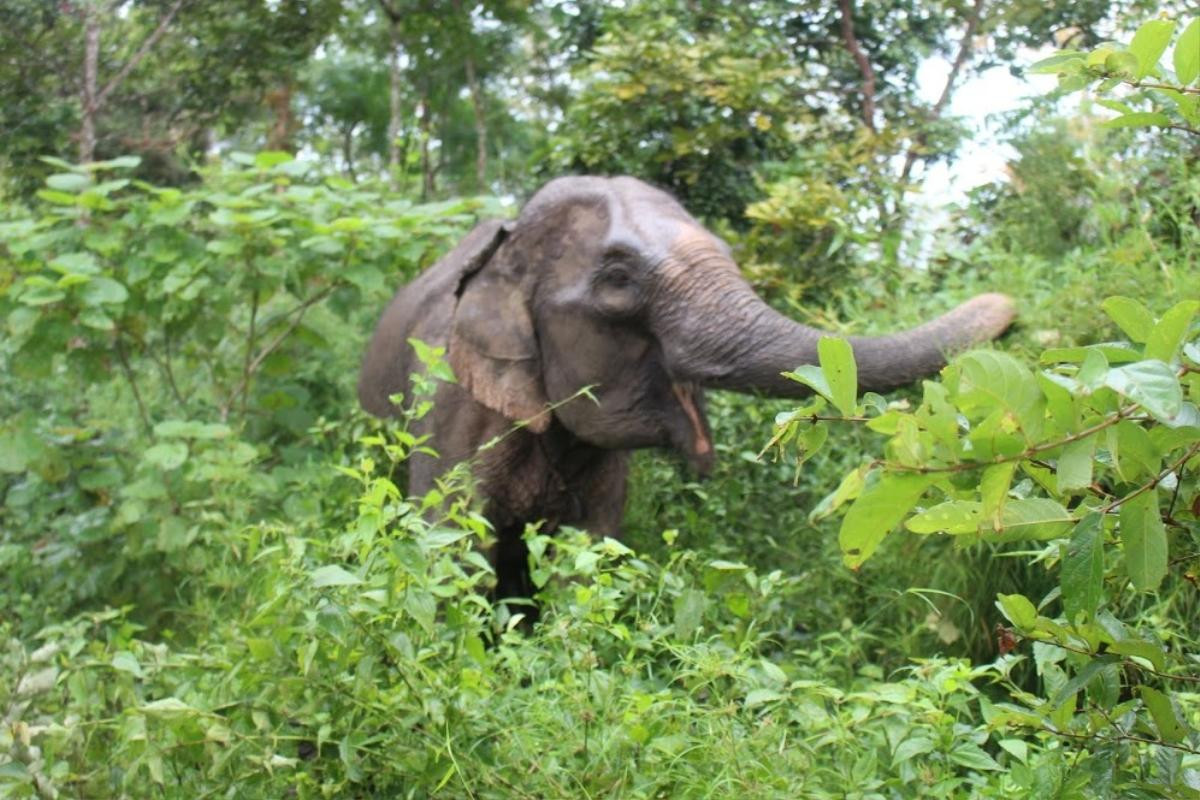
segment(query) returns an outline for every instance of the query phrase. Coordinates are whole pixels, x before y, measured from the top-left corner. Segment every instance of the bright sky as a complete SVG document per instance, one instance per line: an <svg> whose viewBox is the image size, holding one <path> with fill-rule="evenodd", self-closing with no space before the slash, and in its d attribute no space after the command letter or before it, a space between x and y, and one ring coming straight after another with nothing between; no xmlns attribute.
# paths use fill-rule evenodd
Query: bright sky
<svg viewBox="0 0 1200 800"><path fill-rule="evenodd" d="M1026 97L1042 95L1054 86L1054 76L1034 76L1034 82L1016 78L1004 67L996 67L961 84L954 93L948 110L950 115L967 118L976 131L963 145L953 164L939 163L928 172L920 197L924 204L932 207L964 199L967 190L1003 178L1005 165L1015 154L1012 148L999 141L999 120L994 116L1022 107ZM944 58L927 59L918 72L918 82L923 99L933 104L941 92L951 65ZM1020 53L1022 63L1028 64L1042 58L1044 54L1034 51Z"/></svg>

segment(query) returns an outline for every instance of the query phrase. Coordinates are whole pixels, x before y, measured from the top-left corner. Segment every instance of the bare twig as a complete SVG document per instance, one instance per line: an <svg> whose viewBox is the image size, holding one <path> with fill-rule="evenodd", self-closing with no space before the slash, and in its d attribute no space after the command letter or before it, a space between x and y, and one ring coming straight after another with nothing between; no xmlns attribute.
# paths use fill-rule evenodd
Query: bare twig
<svg viewBox="0 0 1200 800"><path fill-rule="evenodd" d="M966 28L959 49L947 78L941 94L929 114L926 122L935 122L940 118L949 102L956 82L960 73L970 57L973 49L973 40L982 16L985 0L975 0L971 13L967 19ZM908 179L915 163L928 139L927 131L921 131L907 151L901 175L900 182L905 183Z"/></svg>
<svg viewBox="0 0 1200 800"><path fill-rule="evenodd" d="M1125 503L1143 493L1152 490L1171 473L1180 468L1189 460L1200 451L1200 441L1192 445L1183 456L1174 462L1149 481L1126 495L1113 501L1099 509L1100 513L1109 513L1115 508Z"/></svg>
<svg viewBox="0 0 1200 800"><path fill-rule="evenodd" d="M231 394L221 410L221 420L227 419L230 410L234 403L238 401L243 414L252 380L264 361L299 327L307 310L312 306L327 297L337 285L330 285L283 314L271 321L276 321L294 317L286 328L262 347L260 351L245 363L241 381Z"/></svg>
<svg viewBox="0 0 1200 800"><path fill-rule="evenodd" d="M870 62L860 45L854 32L852 0L839 0L841 16L841 28L844 44L854 59L863 77L862 94L862 114L864 122L871 131L875 133L876 100L875 96L876 78Z"/></svg>
<svg viewBox="0 0 1200 800"><path fill-rule="evenodd" d="M943 466L915 466L892 463L884 461L875 461L872 466L881 466L889 470L923 474L952 473L984 468L997 464L1027 460L1038 454L1081 440L1128 419L1137 408L1136 404L1125 407L1116 414L1090 427L1055 441L1032 446L1012 456L1000 456L987 461L969 461Z"/></svg>
<svg viewBox="0 0 1200 800"><path fill-rule="evenodd" d="M252 290L250 315L243 365L242 385L248 385L250 378L250 374L252 355L256 342L256 326L259 303L259 294L258 289ZM246 409L246 401L248 392L243 392L240 401L240 414L244 417Z"/></svg>
<svg viewBox="0 0 1200 800"><path fill-rule="evenodd" d="M121 82L145 57L163 36L176 14L187 0L176 0L172 7L168 10L155 29L144 41L133 55L94 98L92 110L96 110L103 105L108 96Z"/></svg>
<svg viewBox="0 0 1200 800"><path fill-rule="evenodd" d="M133 394L139 413L140 418L148 436L154 432L147 410L125 351L121 336L118 332L115 338L115 349L124 374Z"/></svg>

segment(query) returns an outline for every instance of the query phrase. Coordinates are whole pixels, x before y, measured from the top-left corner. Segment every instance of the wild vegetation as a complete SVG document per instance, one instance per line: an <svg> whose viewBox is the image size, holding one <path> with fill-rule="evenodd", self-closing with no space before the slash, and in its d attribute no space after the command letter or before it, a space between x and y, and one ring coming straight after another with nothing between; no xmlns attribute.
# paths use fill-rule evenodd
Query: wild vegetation
<svg viewBox="0 0 1200 800"><path fill-rule="evenodd" d="M1200 170L1200 22L1171 6L1090 2L631 3L249 0L43 3L14 0L0 14L0 797L445 797L1200 798ZM793 376L815 391L805 404L715 393L708 399L719 463L702 483L666 453L638 454L623 540L528 530L542 619L529 630L491 608L486 528L461 469L421 498L403 493L404 460L428 444L408 431L429 401L386 426L358 411L352 390L364 342L392 290L444 253L477 219L512 214L513 201L556 173L626 171L665 186L726 238L758 291L793 317L847 335L914 324L980 291L1007 291L1020 305L1019 325L995 346L960 355L936 378L886 396L858 396L853 355L835 335ZM953 207L932 248L911 247L921 176L976 132L951 114L953 95L971 75L996 65L1058 76L1058 89L1004 120L1010 173ZM917 69L936 54L948 68L934 100L923 99ZM1059 49L1034 65L1021 48L1051 43ZM447 375L442 352L421 349L433 375Z"/></svg>

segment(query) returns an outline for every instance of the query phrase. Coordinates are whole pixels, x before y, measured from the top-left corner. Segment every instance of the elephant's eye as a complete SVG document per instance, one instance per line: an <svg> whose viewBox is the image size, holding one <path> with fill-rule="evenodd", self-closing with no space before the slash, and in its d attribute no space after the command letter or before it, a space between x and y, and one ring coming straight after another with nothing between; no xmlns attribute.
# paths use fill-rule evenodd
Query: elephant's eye
<svg viewBox="0 0 1200 800"><path fill-rule="evenodd" d="M607 263L595 276L593 287L595 302L602 312L609 315L623 316L635 313L641 305L642 294L639 281L632 268L626 263Z"/></svg>

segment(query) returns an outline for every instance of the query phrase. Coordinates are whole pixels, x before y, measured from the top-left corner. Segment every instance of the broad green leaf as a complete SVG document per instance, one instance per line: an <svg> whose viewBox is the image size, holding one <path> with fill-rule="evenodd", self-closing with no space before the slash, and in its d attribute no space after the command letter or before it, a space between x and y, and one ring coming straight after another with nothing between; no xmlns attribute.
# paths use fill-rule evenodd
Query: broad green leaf
<svg viewBox="0 0 1200 800"><path fill-rule="evenodd" d="M1117 464L1118 471L1124 480L1133 481L1141 477L1150 477L1157 474L1161 466L1161 455L1149 434L1138 424L1124 419L1114 428L1117 444L1114 454Z"/></svg>
<svg viewBox="0 0 1200 800"><path fill-rule="evenodd" d="M155 425L154 432L156 436L168 438L218 439L228 437L232 431L228 425L217 423L202 423L197 421L167 420Z"/></svg>
<svg viewBox="0 0 1200 800"><path fill-rule="evenodd" d="M337 564L330 564L318 568L309 573L314 587L319 588L334 586L356 585L362 582L360 578Z"/></svg>
<svg viewBox="0 0 1200 800"><path fill-rule="evenodd" d="M962 410L1001 408L1013 415L1027 435L1037 434L1042 418L1040 405L1042 397L1037 381L1027 367L1012 356L998 351L976 350L964 354L954 361L960 372L957 401Z"/></svg>
<svg viewBox="0 0 1200 800"><path fill-rule="evenodd" d="M1186 86L1194 82L1200 75L1200 16L1191 21L1177 40L1173 56L1173 62L1177 79L1181 85Z"/></svg>
<svg viewBox="0 0 1200 800"><path fill-rule="evenodd" d="M1096 444L1096 436L1092 435L1071 443L1063 448L1057 463L1057 490L1060 495L1076 490L1086 488L1092 483L1093 467L1093 460Z"/></svg>
<svg viewBox="0 0 1200 800"><path fill-rule="evenodd" d="M950 534L964 534L977 532L981 522L981 504L976 501L949 501L937 505L911 517L905 523L905 527L913 533L924 534L943 532Z"/></svg>
<svg viewBox="0 0 1200 800"><path fill-rule="evenodd" d="M1192 320L1200 309L1200 301L1184 301L1177 304L1167 311L1151 331L1146 341L1145 359L1155 359L1169 363L1173 361L1187 333Z"/></svg>
<svg viewBox="0 0 1200 800"><path fill-rule="evenodd" d="M46 180L46 185L52 189L67 192L78 192L90 186L92 182L88 175L72 172L70 173L59 173L48 176Z"/></svg>
<svg viewBox="0 0 1200 800"><path fill-rule="evenodd" d="M1003 524L1002 513L1017 465L1015 461L992 465L984 470L979 482L981 526L997 531Z"/></svg>
<svg viewBox="0 0 1200 800"><path fill-rule="evenodd" d="M286 163L291 162L294 158L291 154L283 151L264 151L255 155L253 161L254 165L262 169L266 169Z"/></svg>
<svg viewBox="0 0 1200 800"><path fill-rule="evenodd" d="M66 298L66 293L56 286L33 281L32 277L27 279L19 297L21 303L28 306L43 306L58 302Z"/></svg>
<svg viewBox="0 0 1200 800"><path fill-rule="evenodd" d="M1117 295L1106 298L1101 304L1102 309L1132 341L1139 343L1145 342L1155 325L1154 317L1146 307L1138 301L1131 298Z"/></svg>
<svg viewBox="0 0 1200 800"><path fill-rule="evenodd" d="M845 416L854 416L857 406L857 374L855 358L849 342L844 339L833 337L822 337L818 344L818 350L821 369L830 393L828 398Z"/></svg>
<svg viewBox="0 0 1200 800"><path fill-rule="evenodd" d="M874 484L868 485L849 509L840 528L839 541L845 564L852 569L859 567L876 549L885 536L897 525L916 503L927 487L937 479L935 475L907 474L890 474L882 477Z"/></svg>
<svg viewBox="0 0 1200 800"><path fill-rule="evenodd" d="M948 754L951 761L969 769L980 770L1000 770L1004 769L992 757L975 744L968 742L960 742Z"/></svg>
<svg viewBox="0 0 1200 800"><path fill-rule="evenodd" d="M824 497L812 510L809 514L809 521L816 521L827 517L848 501L857 498L865 486L865 482L869 469L864 465L847 473L834 491Z"/></svg>
<svg viewBox="0 0 1200 800"><path fill-rule="evenodd" d="M103 161L92 162L81 167L92 172L116 169L133 169L141 164L141 156L126 155Z"/></svg>
<svg viewBox="0 0 1200 800"><path fill-rule="evenodd" d="M1160 19L1155 19L1142 24L1136 32L1129 46L1129 51L1137 57L1139 66L1138 71L1135 76L1139 80L1152 72L1168 45L1176 24L1174 20Z"/></svg>
<svg viewBox="0 0 1200 800"><path fill-rule="evenodd" d="M1119 513L1121 540L1127 573L1136 590L1151 591L1157 588L1167 571L1168 561L1168 546L1166 534L1160 515L1156 493L1150 489L1121 504Z"/></svg>
<svg viewBox="0 0 1200 800"><path fill-rule="evenodd" d="M1023 498L1021 499L1009 499L1004 505L1001 517L1003 526L999 537L1006 541L1035 540L1047 540L1064 536L1066 532L1076 521L1069 511L1058 502L1047 498Z"/></svg>
<svg viewBox="0 0 1200 800"><path fill-rule="evenodd" d="M699 629L707 603L707 597L705 593L697 589L686 589L676 599L674 605L674 626L676 638L681 641L690 641L695 633Z"/></svg>
<svg viewBox="0 0 1200 800"><path fill-rule="evenodd" d="M432 634L435 629L436 613L437 609L436 600L431 592L411 586L406 593L404 606L407 611L427 633Z"/></svg>
<svg viewBox="0 0 1200 800"><path fill-rule="evenodd" d="M923 755L932 752L934 748L934 743L930 738L922 736L914 736L906 739L897 746L893 754L892 763L894 767L919 755Z"/></svg>
<svg viewBox="0 0 1200 800"><path fill-rule="evenodd" d="M126 651L119 651L113 654L110 664L114 669L134 675L136 677L142 677L143 673L142 668L137 658L132 652Z"/></svg>
<svg viewBox="0 0 1200 800"><path fill-rule="evenodd" d="M1125 114L1100 123L1100 127L1109 128L1169 126L1172 122L1169 116L1161 112L1134 112L1136 113Z"/></svg>
<svg viewBox="0 0 1200 800"><path fill-rule="evenodd" d="M1023 630L1030 630L1037 622L1038 615L1035 607L1029 599L1019 594L998 594L997 599L998 607L1007 619L1017 628Z"/></svg>
<svg viewBox="0 0 1200 800"><path fill-rule="evenodd" d="M804 384L820 395L831 400L832 391L821 369L813 365L801 365L791 372L783 372L783 376L791 380Z"/></svg>
<svg viewBox="0 0 1200 800"><path fill-rule="evenodd" d="M1165 668L1165 657L1163 647L1159 644L1144 641L1129 639L1115 641L1109 646L1108 652L1119 655L1139 658L1149 662L1154 669L1161 671Z"/></svg>
<svg viewBox="0 0 1200 800"><path fill-rule="evenodd" d="M1174 370L1163 362L1154 360L1138 362L1110 369L1104 376L1104 384L1143 407L1150 414L1161 422L1167 422L1181 412L1183 401L1182 389Z"/></svg>
<svg viewBox="0 0 1200 800"><path fill-rule="evenodd" d="M1081 613L1090 620L1103 599L1104 559L1103 514L1092 512L1084 516L1075 527L1063 558L1061 572L1061 590L1065 613L1068 621L1073 623Z"/></svg>
<svg viewBox="0 0 1200 800"><path fill-rule="evenodd" d="M1134 362L1143 358L1141 349L1136 349L1124 343L1105 343L1080 347L1060 348L1052 348L1044 351L1040 358L1040 363L1047 364L1066 362L1071 363L1083 362L1091 352L1096 351L1106 359L1107 363L1116 364Z"/></svg>
<svg viewBox="0 0 1200 800"><path fill-rule="evenodd" d="M123 303L128 297L128 291L122 284L110 278L102 276L95 276L83 285L80 291L80 297L85 304L91 306L105 304L112 304Z"/></svg>
<svg viewBox="0 0 1200 800"><path fill-rule="evenodd" d="M1188 726L1180 717L1175 708L1174 704L1169 696L1151 687L1142 685L1138 687L1138 691L1152 718L1162 740L1171 743L1179 742L1187 735Z"/></svg>
<svg viewBox="0 0 1200 800"><path fill-rule="evenodd" d="M188 459L188 446L182 442L163 442L148 448L143 454L142 460L146 463L163 470L172 470L178 468Z"/></svg>
<svg viewBox="0 0 1200 800"><path fill-rule="evenodd" d="M1063 52L1038 61L1028 67L1026 71L1031 74L1058 74L1064 72L1071 64L1083 64L1086 59L1086 54L1078 52Z"/></svg>

